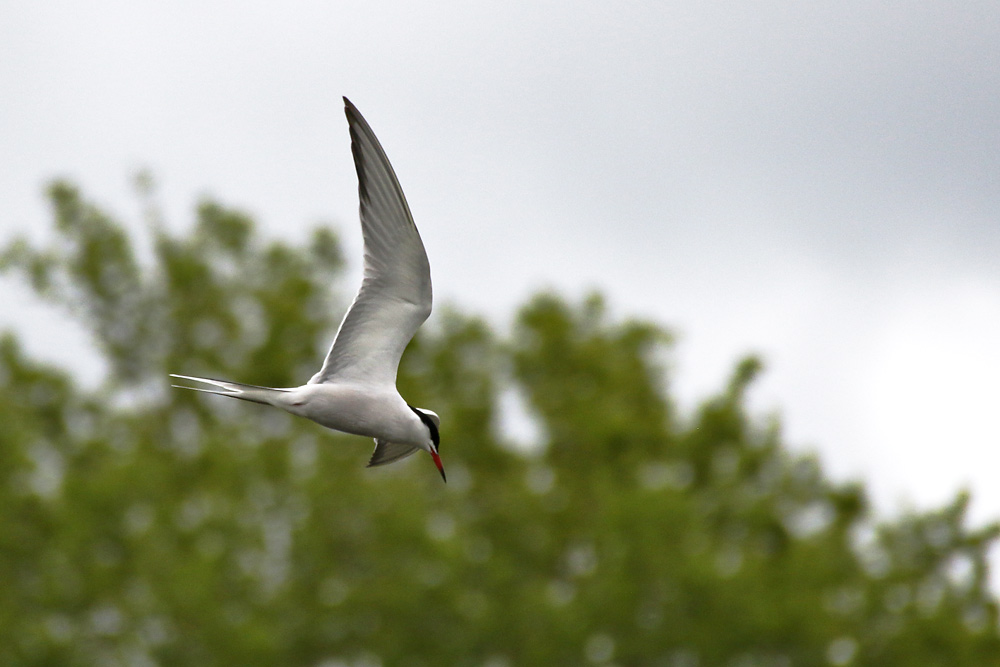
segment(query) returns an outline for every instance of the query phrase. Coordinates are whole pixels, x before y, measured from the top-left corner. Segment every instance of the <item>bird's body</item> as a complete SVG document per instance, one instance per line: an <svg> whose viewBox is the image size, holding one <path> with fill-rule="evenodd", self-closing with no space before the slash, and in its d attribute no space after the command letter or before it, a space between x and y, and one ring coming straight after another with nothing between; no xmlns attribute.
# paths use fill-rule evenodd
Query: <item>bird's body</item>
<svg viewBox="0 0 1000 667"><path fill-rule="evenodd" d="M313 384L298 388L293 394L297 400L304 400L300 407L293 404L291 411L330 429L418 446L427 439L427 430L419 418L396 391L374 393L364 387L353 387L347 384Z"/></svg>
<svg viewBox="0 0 1000 667"><path fill-rule="evenodd" d="M227 381L179 375L171 376L206 384L213 388L183 387L277 407L337 431L374 438L377 445L368 466L389 464L421 449L429 452L444 478L439 452L438 416L431 411L410 406L400 395L395 386L398 363L407 344L431 312L432 298L429 262L404 196L390 164L370 127L354 106L345 98L345 110L351 131L352 149L359 180L360 212L364 242L364 277L361 289L344 318L322 368L304 385L293 388L268 388Z"/></svg>

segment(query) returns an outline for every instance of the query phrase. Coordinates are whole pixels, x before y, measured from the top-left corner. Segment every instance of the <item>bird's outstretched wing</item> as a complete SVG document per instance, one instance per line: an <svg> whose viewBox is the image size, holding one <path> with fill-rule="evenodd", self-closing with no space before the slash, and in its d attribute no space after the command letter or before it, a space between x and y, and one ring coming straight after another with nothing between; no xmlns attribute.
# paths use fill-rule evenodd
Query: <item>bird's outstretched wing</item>
<svg viewBox="0 0 1000 667"><path fill-rule="evenodd" d="M432 292L429 265L423 245L392 167L371 128L350 101L344 98L352 142L352 150L359 182L360 214L364 244L364 276L361 288L343 320L322 368L309 382L314 384L334 381L360 381L367 384L394 386L399 361L407 344L432 310Z"/></svg>
<svg viewBox="0 0 1000 667"><path fill-rule="evenodd" d="M405 458L416 452L420 448L410 445L389 442L381 439L375 439L376 446L367 467L373 467L388 464Z"/></svg>

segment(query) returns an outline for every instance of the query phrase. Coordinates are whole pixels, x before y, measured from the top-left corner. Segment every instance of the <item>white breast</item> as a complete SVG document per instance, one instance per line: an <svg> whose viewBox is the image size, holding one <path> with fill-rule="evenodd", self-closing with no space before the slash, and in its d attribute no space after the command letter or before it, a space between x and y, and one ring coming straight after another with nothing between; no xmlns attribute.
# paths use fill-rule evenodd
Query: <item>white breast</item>
<svg viewBox="0 0 1000 667"><path fill-rule="evenodd" d="M343 432L423 447L428 439L426 428L396 391L373 393L370 387L358 387L350 385L325 383L305 385L290 393L288 411L307 418L328 428Z"/></svg>

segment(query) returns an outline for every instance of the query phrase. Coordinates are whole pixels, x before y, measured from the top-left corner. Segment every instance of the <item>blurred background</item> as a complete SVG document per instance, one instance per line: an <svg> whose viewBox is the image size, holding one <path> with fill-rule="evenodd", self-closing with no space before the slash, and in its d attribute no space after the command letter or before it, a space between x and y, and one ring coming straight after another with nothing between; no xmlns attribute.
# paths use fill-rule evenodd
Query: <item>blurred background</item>
<svg viewBox="0 0 1000 667"><path fill-rule="evenodd" d="M952 664L995 664L996 612L984 569L999 509L996 334L1000 329L1000 164L1000 10L993 3L839 3L836 7L681 3L286 4L26 3L0 7L0 231L5 243L0 323L11 332L3 346L5 578L21 582L0 617L12 663L229 664L261 655L262 664L874 664L921 664L932 636ZM166 392L166 371L223 376L259 384L296 385L313 372L360 277L356 185L340 95L350 96L377 132L405 189L432 261L437 307L427 330L409 352L400 385L409 400L442 413L447 488L419 458L388 471L363 471L369 445L241 405Z"/></svg>

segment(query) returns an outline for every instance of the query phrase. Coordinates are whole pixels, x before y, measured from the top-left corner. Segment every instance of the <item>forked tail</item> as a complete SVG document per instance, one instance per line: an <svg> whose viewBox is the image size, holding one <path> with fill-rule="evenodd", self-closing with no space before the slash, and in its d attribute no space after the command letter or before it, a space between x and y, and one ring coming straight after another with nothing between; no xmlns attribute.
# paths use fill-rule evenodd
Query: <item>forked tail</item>
<svg viewBox="0 0 1000 667"><path fill-rule="evenodd" d="M172 387L180 388L225 396L267 405L275 405L274 398L281 393L289 391L288 389L279 389L219 380L174 374L169 375L173 378L177 378L212 385L214 389L173 384Z"/></svg>

